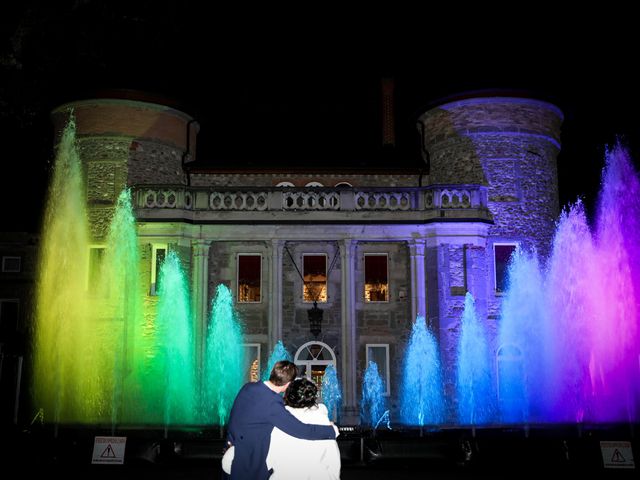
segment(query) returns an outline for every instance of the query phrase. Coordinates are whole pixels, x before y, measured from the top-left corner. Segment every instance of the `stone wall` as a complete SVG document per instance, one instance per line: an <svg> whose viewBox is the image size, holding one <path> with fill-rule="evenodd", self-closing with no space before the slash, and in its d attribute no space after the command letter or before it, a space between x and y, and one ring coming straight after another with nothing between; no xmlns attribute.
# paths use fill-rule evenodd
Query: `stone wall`
<svg viewBox="0 0 640 480"><path fill-rule="evenodd" d="M234 305L239 314L245 335L258 335L268 331L268 311L270 303L269 294L269 270L267 248L264 242L258 241L236 242L220 242L212 241L209 253L209 284L208 313L211 314L211 306L218 284L224 284L233 292ZM262 298L260 303L237 303L237 255L241 253L262 253Z"/></svg>
<svg viewBox="0 0 640 480"><path fill-rule="evenodd" d="M500 308L489 280L493 278L489 264L493 259L487 256L487 247L469 244L456 245L448 244L440 244L439 246L430 248L425 255L427 259L427 288L431 327L439 340L444 385L448 409L447 416L450 421L456 421L456 381L458 361L458 353L466 293L469 292L474 297L477 315L485 327L490 352L495 352L497 325L497 317L487 318L488 305L494 308Z"/></svg>
<svg viewBox="0 0 640 480"><path fill-rule="evenodd" d="M413 324L416 319L411 318L411 303L410 260L407 242L358 242L356 249L356 258L354 275L356 292L356 339L357 350L356 377L361 380L356 382L358 403L362 394L362 378L367 367L366 356L366 344L389 344L390 395L387 400L392 417L397 419L403 375L404 356ZM388 253L389 302L364 302L364 257L365 253Z"/></svg>
<svg viewBox="0 0 640 480"><path fill-rule="evenodd" d="M341 334L341 312L342 304L341 281L341 265L338 246L335 242L287 242L285 247L289 252L283 250L283 291L282 302L283 308L282 327L284 345L291 349L290 353L294 355L297 349L306 342L316 339L329 345L335 351L340 342ZM309 309L313 307L312 303L302 301L303 282L298 271L303 272L302 253L311 253L326 254L327 258L328 279L327 286L327 302L319 302L318 306L323 312L322 329L317 339L311 334L308 316ZM295 260L295 267L291 259Z"/></svg>
<svg viewBox="0 0 640 480"><path fill-rule="evenodd" d="M448 103L428 111L419 120L425 146L429 153L431 163L430 184L477 183L488 186L488 207L493 215L495 223L489 235L497 240L517 241L529 248L534 247L543 258L548 254L554 229L554 222L559 214L557 172L557 157L560 147L560 128L563 118L561 111L552 104L533 99L501 97L486 97L469 99Z"/></svg>
<svg viewBox="0 0 640 480"><path fill-rule="evenodd" d="M183 161L195 160L196 138L199 126L190 116L166 106L141 101L118 99L94 99L74 102L62 105L51 112L58 139L69 119L72 111L75 118L77 143L80 156L86 175L87 196L92 238L97 242L105 237L118 195L125 187L140 184L186 184L186 177L183 170Z"/></svg>
<svg viewBox="0 0 640 480"><path fill-rule="evenodd" d="M182 166L182 157L184 152L173 145L156 142L152 142L141 140L135 140L130 143L128 165L128 185L160 184L177 185L186 185L186 178Z"/></svg>
<svg viewBox="0 0 640 480"><path fill-rule="evenodd" d="M484 244L454 245L444 242L426 251L428 316L439 336L446 396L450 400L448 418L456 420L456 382L457 352L461 331L461 320L464 309L465 292L470 292L475 300L477 313L484 325L494 371L498 324L502 297L494 289L493 244L497 242L516 242L527 249L535 249L543 259L549 254L559 209L556 159L560 148L560 128L563 117L559 109L549 103L523 98L490 97L467 99L442 105L425 113L419 120L425 146L430 156L430 184L477 183L488 187L488 207L495 222L490 226Z"/></svg>
<svg viewBox="0 0 640 480"><path fill-rule="evenodd" d="M391 402L397 408L405 349L412 326L410 297L409 256L406 242L359 242L355 250L354 267L357 331L357 371L360 378L366 367L366 343L390 344ZM334 350L340 363L340 350L342 331L342 266L337 242L302 242L288 241L285 246L291 255L283 250L282 320L283 342L292 355L305 343L315 339L325 343ZM267 331L270 305L270 269L267 243L259 241L239 242L220 242L212 241L209 258L209 278L210 298L214 293L217 285L222 282L233 290L235 299L236 259L237 253L263 253L262 302L254 304L234 303L242 321L245 334L257 337ZM302 301L302 282L298 270L302 271L302 253L325 253L327 257L327 268L333 266L329 272L328 287L328 302L317 304L323 311L322 331L316 339L309 331L308 311L313 305ZM364 253L388 253L390 294L389 302L364 303ZM262 365L264 366L271 352L267 350L268 346L262 343ZM357 381L358 399L361 393L361 385Z"/></svg>
<svg viewBox="0 0 640 480"><path fill-rule="evenodd" d="M490 229L490 235L499 239L517 240L528 249L535 248L542 257L548 255L557 218L559 213L558 186L556 158L558 150L546 140L530 136L505 137L500 135L482 135L477 137L472 137L474 147L482 156L482 165L489 181L488 196L488 207L494 218L494 224Z"/></svg>

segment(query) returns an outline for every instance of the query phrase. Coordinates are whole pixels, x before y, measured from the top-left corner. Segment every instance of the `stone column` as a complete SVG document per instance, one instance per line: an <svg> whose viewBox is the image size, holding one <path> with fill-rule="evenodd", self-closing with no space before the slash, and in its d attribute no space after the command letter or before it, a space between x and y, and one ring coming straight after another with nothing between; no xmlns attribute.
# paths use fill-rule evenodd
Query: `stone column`
<svg viewBox="0 0 640 480"><path fill-rule="evenodd" d="M426 320L426 292L425 269L425 241L422 239L414 239L409 242L411 281L411 305L412 323L418 315L423 316Z"/></svg>
<svg viewBox="0 0 640 480"><path fill-rule="evenodd" d="M207 331L208 318L207 318L209 302L208 287L208 270L210 242L206 240L194 240L192 243L192 307L194 318L195 326L194 330L196 342L196 361L200 371L202 371Z"/></svg>
<svg viewBox="0 0 640 480"><path fill-rule="evenodd" d="M282 261L284 241L279 239L273 239L271 242L271 248L269 252L270 270L270 302L268 322L269 336L269 351L273 351L278 340L282 339Z"/></svg>
<svg viewBox="0 0 640 480"><path fill-rule="evenodd" d="M340 243L341 267L341 293L342 297L341 310L341 373L343 389L343 421L347 424L356 424L358 417L356 386L356 361L357 357L356 336L355 291L354 273L355 243L352 239L345 239Z"/></svg>

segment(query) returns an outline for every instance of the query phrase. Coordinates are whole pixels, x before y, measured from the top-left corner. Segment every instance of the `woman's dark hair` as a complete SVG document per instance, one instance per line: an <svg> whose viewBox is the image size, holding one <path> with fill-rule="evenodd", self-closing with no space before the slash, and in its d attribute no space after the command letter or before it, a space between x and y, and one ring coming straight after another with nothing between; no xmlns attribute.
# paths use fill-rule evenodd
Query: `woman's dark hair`
<svg viewBox="0 0 640 480"><path fill-rule="evenodd" d="M305 378L298 378L291 382L284 395L284 402L285 404L294 408L302 408L314 406L317 404L317 394L318 390L315 383Z"/></svg>

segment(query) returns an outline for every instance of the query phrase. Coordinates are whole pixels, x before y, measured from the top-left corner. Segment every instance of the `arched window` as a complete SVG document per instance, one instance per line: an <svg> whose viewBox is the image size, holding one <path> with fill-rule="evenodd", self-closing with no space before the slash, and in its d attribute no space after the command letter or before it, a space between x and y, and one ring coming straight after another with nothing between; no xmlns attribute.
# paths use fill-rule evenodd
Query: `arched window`
<svg viewBox="0 0 640 480"><path fill-rule="evenodd" d="M351 188L353 187L350 183L346 182L340 182L335 185L336 188Z"/></svg>
<svg viewBox="0 0 640 480"><path fill-rule="evenodd" d="M322 187L324 186L322 183L314 181L310 182L309 182L304 186L307 187Z"/></svg>
<svg viewBox="0 0 640 480"><path fill-rule="evenodd" d="M276 184L276 187L294 187L296 186L292 183L287 181L282 181L284 182L278 182L280 183Z"/></svg>
<svg viewBox="0 0 640 480"><path fill-rule="evenodd" d="M300 376L304 376L318 385L319 401L322 399L322 382L327 365L332 365L336 368L336 359L335 354L331 348L325 343L317 341L312 341L306 343L299 348L296 353L294 358L294 362L298 368Z"/></svg>

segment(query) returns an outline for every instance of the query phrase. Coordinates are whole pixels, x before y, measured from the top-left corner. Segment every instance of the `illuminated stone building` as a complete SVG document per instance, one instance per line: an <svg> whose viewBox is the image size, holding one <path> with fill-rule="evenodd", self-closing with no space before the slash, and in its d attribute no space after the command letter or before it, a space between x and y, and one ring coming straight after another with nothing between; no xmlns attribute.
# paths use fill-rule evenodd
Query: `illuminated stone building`
<svg viewBox="0 0 640 480"><path fill-rule="evenodd" d="M408 166L399 162L328 165L313 162L290 165L220 163L195 156L199 124L189 115L157 102L143 99L101 98L64 104L52 113L58 132L65 126L68 108L73 107L77 121L78 146L86 172L90 219L95 246L99 249L119 192L127 185L133 188L147 302L153 304L159 263L168 250L176 250L190 275L196 337L200 357L215 285L222 283L230 287L245 328L246 347L253 359L253 372L260 371L277 341L281 340L308 376L319 377L327 364L335 363L343 392L343 422L356 424L362 377L369 359L378 362L392 407L396 410L405 348L415 317L424 316L440 342L445 381L449 390L454 378L452 370L465 294L470 291L489 332L495 332L507 260L517 243L546 255L550 246L558 210L556 160L560 147L561 110L541 100L504 96L480 96L443 102L425 111L415 122L421 142L421 159ZM383 130L383 148L393 149L394 136L388 122ZM491 338L494 353L499 348Z"/></svg>

